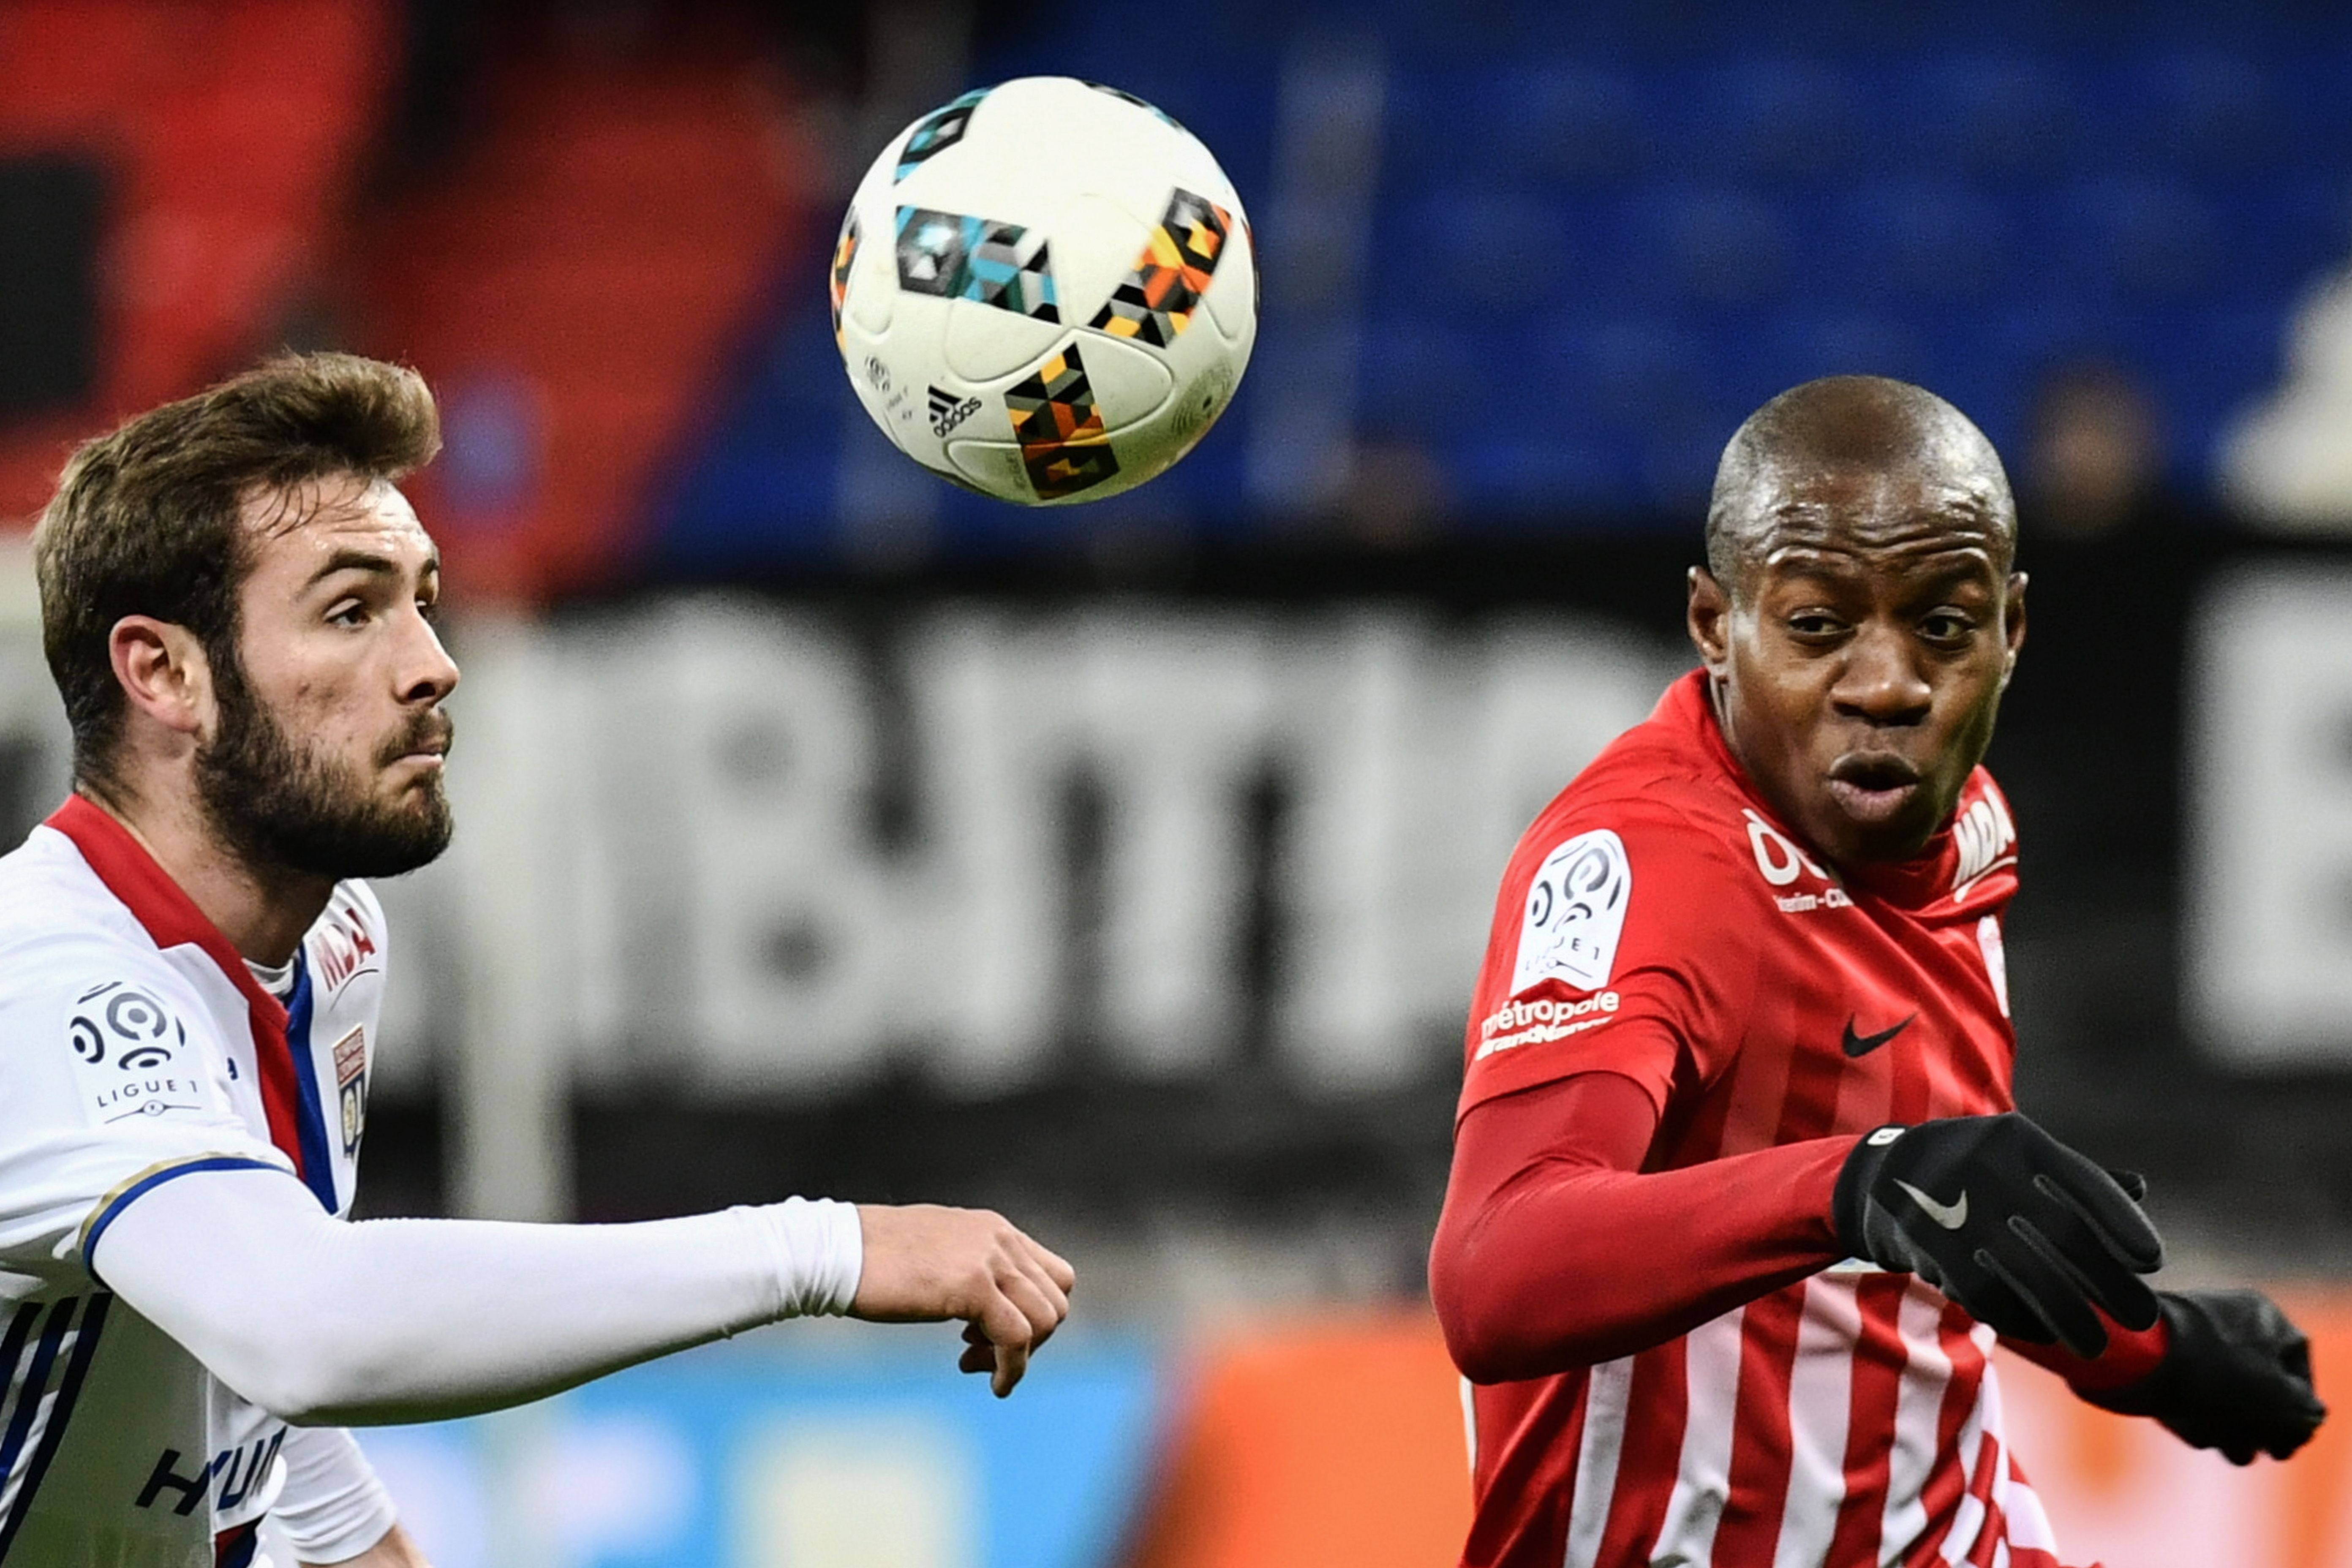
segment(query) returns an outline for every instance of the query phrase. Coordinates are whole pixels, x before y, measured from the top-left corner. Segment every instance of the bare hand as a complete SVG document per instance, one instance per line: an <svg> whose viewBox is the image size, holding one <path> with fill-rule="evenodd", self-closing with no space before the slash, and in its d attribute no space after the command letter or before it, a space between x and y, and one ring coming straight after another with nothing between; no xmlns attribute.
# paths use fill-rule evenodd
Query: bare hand
<svg viewBox="0 0 2352 1568"><path fill-rule="evenodd" d="M1031 1353L1045 1342L1067 1315L1076 1276L1070 1265L992 1212L929 1205L860 1205L865 1260L851 1316L873 1321L966 1321L966 1348L959 1361L961 1371L992 1373L992 1390L1000 1398L1008 1394L1024 1375Z"/></svg>

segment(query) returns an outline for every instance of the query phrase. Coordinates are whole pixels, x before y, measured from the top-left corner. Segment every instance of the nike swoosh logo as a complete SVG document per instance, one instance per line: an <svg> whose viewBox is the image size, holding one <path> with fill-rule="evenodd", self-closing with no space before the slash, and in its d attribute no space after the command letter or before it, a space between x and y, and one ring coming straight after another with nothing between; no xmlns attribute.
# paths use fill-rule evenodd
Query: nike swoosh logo
<svg viewBox="0 0 2352 1568"><path fill-rule="evenodd" d="M1843 1050L1849 1058L1858 1058L1884 1045L1903 1032L1916 1017L1916 1012L1887 1029L1870 1035L1857 1035L1852 1016L1843 1028Z"/></svg>
<svg viewBox="0 0 2352 1568"><path fill-rule="evenodd" d="M1897 1178L1895 1184L1911 1197L1938 1226L1948 1230L1958 1230L1967 1223L1969 1207L1969 1194L1963 1190L1956 1203L1948 1205L1938 1202L1918 1188Z"/></svg>

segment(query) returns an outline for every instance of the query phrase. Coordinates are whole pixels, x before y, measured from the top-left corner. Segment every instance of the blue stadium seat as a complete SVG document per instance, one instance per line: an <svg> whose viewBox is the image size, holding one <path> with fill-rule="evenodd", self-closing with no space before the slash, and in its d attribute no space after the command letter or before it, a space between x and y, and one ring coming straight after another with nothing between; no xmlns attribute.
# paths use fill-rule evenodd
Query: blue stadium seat
<svg viewBox="0 0 2352 1568"><path fill-rule="evenodd" d="M1069 18L1072 25L1049 53L976 60L972 79L984 83L1020 75L1059 74L1108 83L1158 106L1205 141L1247 201L1264 191L1275 133L1283 34L1259 8L1234 5L1235 18L1225 30L1215 33L1181 32L1156 41L1152 49L1137 49L1131 19L1110 8L1088 9ZM1261 47L1234 42L1253 27L1264 37Z"/></svg>
<svg viewBox="0 0 2352 1568"><path fill-rule="evenodd" d="M1703 403L1709 379L1705 334L1670 314L1658 313L1591 321L1569 318L1554 321L1548 334L1548 362L1560 366L1559 402L1587 410L1597 423L1635 432L1660 417L1678 415Z"/></svg>
<svg viewBox="0 0 2352 1568"><path fill-rule="evenodd" d="M1704 512L1725 442L1748 409L1725 405L1656 423L1646 434L1641 446L1642 499L1644 510L1663 519L1672 519L1694 533Z"/></svg>
<svg viewBox="0 0 2352 1568"><path fill-rule="evenodd" d="M1950 181L1918 179L1872 184L1855 190L1832 205L1823 230L1835 240L1835 258L1851 269L1844 280L1853 299L1897 309L1906 300L1937 304L1983 299L2032 276L2021 265L2021 242L2011 213L1979 188Z"/></svg>
<svg viewBox="0 0 2352 1568"><path fill-rule="evenodd" d="M1384 323L1365 333L1359 366L1358 411L1361 426L1390 437L1446 436L1510 419L1513 410L1507 405L1523 373L1499 368L1487 353L1485 336L1467 327L1403 318ZM1505 406L1489 406L1489 398L1507 402Z"/></svg>
<svg viewBox="0 0 2352 1568"><path fill-rule="evenodd" d="M1601 518L1644 506L1645 488L1639 448L1551 423L1470 435L1437 447L1454 500L1481 521L1505 524L1524 519L1551 519L1562 515Z"/></svg>
<svg viewBox="0 0 2352 1568"><path fill-rule="evenodd" d="M1669 187L1640 195L1631 204L1630 261L1635 276L1654 278L1656 283L1696 307L1755 304L1781 297L1788 281L1795 235L1781 213L1761 196L1733 185Z"/></svg>
<svg viewBox="0 0 2352 1568"><path fill-rule="evenodd" d="M1737 58L1708 83L1702 100L1715 139L1714 158L1720 171L1746 182L1799 185L1834 184L1851 177L1864 158L1866 114L1851 75L1818 58Z"/></svg>
<svg viewBox="0 0 2352 1568"><path fill-rule="evenodd" d="M2151 384L2166 421L2173 479L2191 487L2200 482L2215 455L2214 447L2231 417L2273 387L2284 372L2284 340L2274 310L2222 308L2185 311L2151 341L2158 350L2149 367Z"/></svg>
<svg viewBox="0 0 2352 1568"><path fill-rule="evenodd" d="M2101 118L2084 100L2082 81L2049 57L2013 53L1927 58L1895 63L1882 80L1881 130L1891 147L1903 147L1912 168L1952 175L2046 181L2098 154Z"/></svg>
<svg viewBox="0 0 2352 1568"><path fill-rule="evenodd" d="M2264 0L2249 0L2237 16L2217 27L2224 14L2210 5L2210 0L2050 0L2045 41L2059 51L2102 57L2114 53L2119 41L2144 42L2197 38L2252 26Z"/></svg>
<svg viewBox="0 0 2352 1568"><path fill-rule="evenodd" d="M1531 193L1448 189L1439 185L1399 211L1395 232L1416 237L1411 258L1412 305L1440 318L1522 317L1568 288L1591 287L1598 258L1589 226L1580 233L1565 203Z"/></svg>
<svg viewBox="0 0 2352 1568"><path fill-rule="evenodd" d="M1544 0L1374 0L1373 5L1334 6L1343 19L1361 28L1368 10L1379 16L1381 34L1393 44L1398 60L1414 63L1438 61L1485 65L1570 46L1589 46L1611 39L1652 7L1648 0L1593 0L1573 8Z"/></svg>
<svg viewBox="0 0 2352 1568"><path fill-rule="evenodd" d="M1824 375L1863 374L1926 380L1936 368L1925 337L1906 313L1828 310L1776 316L1752 339L1737 361L1725 363L1722 374L1733 402L1748 408L1792 385Z"/></svg>
<svg viewBox="0 0 2352 1568"><path fill-rule="evenodd" d="M715 430L658 489L653 507L654 563L664 571L694 575L736 569L767 559L819 559L833 548L839 450L845 417L857 417L823 309L799 309L799 289L787 289L778 327L754 343L735 371L736 390Z"/></svg>
<svg viewBox="0 0 2352 1568"><path fill-rule="evenodd" d="M1642 176L1652 158L1654 125L1641 81L1631 75L1559 61L1427 68L1399 62L1391 74L1386 108L1386 175L1401 182L1525 189L1558 184L1587 186L1630 181Z"/></svg>
<svg viewBox="0 0 2352 1568"><path fill-rule="evenodd" d="M2337 35L2320 47L2306 47L2272 57L2266 63L2284 101L2289 120L2283 136L2296 168L2307 173L2342 174L2352 168L2352 10L2336 7Z"/></svg>
<svg viewBox="0 0 2352 1568"><path fill-rule="evenodd" d="M2118 89L2129 111L2116 117L2135 162L2146 167L2214 176L2236 176L2274 156L2294 123L2293 106L2286 89L2250 53L2202 46L2166 51L2132 63L2124 70Z"/></svg>
<svg viewBox="0 0 2352 1568"><path fill-rule="evenodd" d="M2058 188L2041 202L2042 243L2059 268L2059 280L2082 290L2086 297L2126 305L2186 300L2219 287L2225 271L2224 233L2220 211L2192 185L2150 179L2109 176Z"/></svg>

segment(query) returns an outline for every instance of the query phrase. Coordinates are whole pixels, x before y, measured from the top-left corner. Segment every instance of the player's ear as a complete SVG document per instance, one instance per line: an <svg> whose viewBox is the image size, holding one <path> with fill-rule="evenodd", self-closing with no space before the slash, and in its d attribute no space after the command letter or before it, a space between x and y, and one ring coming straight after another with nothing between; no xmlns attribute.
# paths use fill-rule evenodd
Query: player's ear
<svg viewBox="0 0 2352 1568"><path fill-rule="evenodd" d="M1706 668L1719 675L1728 657L1730 595L1707 567L1702 565L1690 567L1687 579L1686 630Z"/></svg>
<svg viewBox="0 0 2352 1568"><path fill-rule="evenodd" d="M208 661L199 640L184 626L146 616L130 616L117 621L110 635L110 654L114 674L131 708L170 731L192 736L201 731L212 712L213 690Z"/></svg>
<svg viewBox="0 0 2352 1568"><path fill-rule="evenodd" d="M2027 623L2025 593L2028 584L2027 574L2012 572L2006 585L2005 605L2005 624L2006 647L2001 679L2003 689L2013 675L2019 655L2026 637Z"/></svg>

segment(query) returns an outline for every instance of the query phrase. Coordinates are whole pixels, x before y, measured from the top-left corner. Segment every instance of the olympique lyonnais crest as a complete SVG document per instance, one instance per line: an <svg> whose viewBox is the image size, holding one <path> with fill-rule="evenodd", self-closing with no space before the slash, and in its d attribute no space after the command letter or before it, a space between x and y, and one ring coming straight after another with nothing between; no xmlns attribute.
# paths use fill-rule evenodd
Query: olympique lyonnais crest
<svg viewBox="0 0 2352 1568"><path fill-rule="evenodd" d="M356 1154L364 1131L366 1044L363 1026L355 1026L334 1046L332 1056L339 1092L344 1153L348 1158Z"/></svg>

